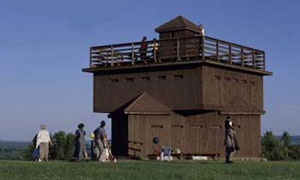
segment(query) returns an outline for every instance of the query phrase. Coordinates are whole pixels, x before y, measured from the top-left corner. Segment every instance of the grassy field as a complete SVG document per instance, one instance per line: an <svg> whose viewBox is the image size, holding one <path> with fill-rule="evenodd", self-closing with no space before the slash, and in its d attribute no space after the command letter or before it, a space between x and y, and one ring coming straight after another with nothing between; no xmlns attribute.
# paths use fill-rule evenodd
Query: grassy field
<svg viewBox="0 0 300 180"><path fill-rule="evenodd" d="M204 162L186 161L161 162L151 161L121 161L117 163L78 162L51 161L47 163L43 163L20 161L0 161L0 179L3 180L55 180L74 180L125 179L140 179L144 180L149 179L184 179L188 180L195 179L204 179L211 180L215 179L226 180L247 180L254 179L252 180L262 179L277 180L281 179L283 180L300 179L300 162L251 162L239 161L233 164L225 164L221 161L208 161Z"/></svg>

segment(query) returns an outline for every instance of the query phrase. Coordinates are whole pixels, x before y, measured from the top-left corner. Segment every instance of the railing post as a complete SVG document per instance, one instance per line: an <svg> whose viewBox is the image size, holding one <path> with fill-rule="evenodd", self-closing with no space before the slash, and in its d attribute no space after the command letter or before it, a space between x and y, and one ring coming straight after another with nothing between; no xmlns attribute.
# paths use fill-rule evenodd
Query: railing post
<svg viewBox="0 0 300 180"><path fill-rule="evenodd" d="M132 62L131 60L133 66L135 62L134 57L135 59L134 50L134 43L132 43L131 46L131 52L132 50L131 54Z"/></svg>
<svg viewBox="0 0 300 180"><path fill-rule="evenodd" d="M232 54L231 49L232 47L230 42L229 45L229 63L232 64Z"/></svg>
<svg viewBox="0 0 300 180"><path fill-rule="evenodd" d="M221 60L219 58L219 41L216 41L216 55L217 61Z"/></svg>
<svg viewBox="0 0 300 180"><path fill-rule="evenodd" d="M205 58L205 36L200 36L201 40L201 44L202 48L201 46L202 55L202 59L204 62Z"/></svg>
<svg viewBox="0 0 300 180"><path fill-rule="evenodd" d="M265 56L265 52L263 52L263 70L265 70L266 65Z"/></svg>
<svg viewBox="0 0 300 180"><path fill-rule="evenodd" d="M92 68L92 48L90 48L90 68Z"/></svg>
<svg viewBox="0 0 300 180"><path fill-rule="evenodd" d="M255 63L255 50L253 48L252 53L252 58L253 68L255 69L256 68Z"/></svg>
<svg viewBox="0 0 300 180"><path fill-rule="evenodd" d="M158 49L157 45L158 45L156 41L153 41L153 54L154 62L157 63L157 56L156 58L157 51L157 47Z"/></svg>
<svg viewBox="0 0 300 180"><path fill-rule="evenodd" d="M181 60L180 55L180 42L178 37L177 40L177 60L180 61Z"/></svg>
<svg viewBox="0 0 300 180"><path fill-rule="evenodd" d="M242 45L241 50L241 59L242 67L244 67L244 50Z"/></svg>
<svg viewBox="0 0 300 180"><path fill-rule="evenodd" d="M113 46L111 44L111 66L115 66L114 65L113 63L115 62L113 62L114 54Z"/></svg>

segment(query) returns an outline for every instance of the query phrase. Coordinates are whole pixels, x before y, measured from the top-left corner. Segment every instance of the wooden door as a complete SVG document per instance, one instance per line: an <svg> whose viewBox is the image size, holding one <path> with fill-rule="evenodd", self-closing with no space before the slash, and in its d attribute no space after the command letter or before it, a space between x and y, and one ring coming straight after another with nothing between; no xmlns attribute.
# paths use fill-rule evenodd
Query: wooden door
<svg viewBox="0 0 300 180"><path fill-rule="evenodd" d="M177 148L179 148L182 152L184 149L183 144L184 140L184 136L183 136L184 134L183 129L184 131L183 125L172 125L171 128L171 147L172 149Z"/></svg>
<svg viewBox="0 0 300 180"><path fill-rule="evenodd" d="M197 125L192 125L191 128L189 141L190 147L189 153L196 154L198 154L200 150L201 133L201 126Z"/></svg>
<svg viewBox="0 0 300 180"><path fill-rule="evenodd" d="M156 152L160 151L161 147L164 145L163 132L163 125L151 125L151 135L148 141L150 141L150 154L154 154ZM158 142L156 145L153 141L154 138L158 138Z"/></svg>

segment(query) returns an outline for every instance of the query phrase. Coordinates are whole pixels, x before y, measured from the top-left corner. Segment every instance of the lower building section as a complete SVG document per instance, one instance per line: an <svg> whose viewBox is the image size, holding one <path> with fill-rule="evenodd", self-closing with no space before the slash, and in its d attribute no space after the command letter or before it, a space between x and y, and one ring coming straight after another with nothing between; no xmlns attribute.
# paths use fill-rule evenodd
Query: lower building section
<svg viewBox="0 0 300 180"><path fill-rule="evenodd" d="M133 156L145 159L150 156L160 151L163 146L169 146L173 149L179 149L185 155L189 155L193 154L198 155L218 155L223 157L225 152L224 141L225 129L224 125L227 114L221 114L217 111L198 111L196 112L171 112L170 114L164 113L140 113L127 114L123 113L115 114L112 116L112 135L113 151L116 155L125 156ZM255 158L260 156L261 152L260 137L260 115L239 115L230 115L234 125L233 127L236 131L240 149L235 155L235 157Z"/></svg>

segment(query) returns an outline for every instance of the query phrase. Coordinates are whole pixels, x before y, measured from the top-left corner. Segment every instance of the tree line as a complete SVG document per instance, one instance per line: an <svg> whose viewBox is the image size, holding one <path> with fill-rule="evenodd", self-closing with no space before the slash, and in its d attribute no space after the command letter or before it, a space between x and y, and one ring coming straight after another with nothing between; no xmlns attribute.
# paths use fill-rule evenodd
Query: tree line
<svg viewBox="0 0 300 180"><path fill-rule="evenodd" d="M267 131L262 138L262 157L263 157L269 160L296 160L300 160L300 144L291 144L291 137L288 132L284 132L281 137L282 138L277 138L274 136L272 131Z"/></svg>

